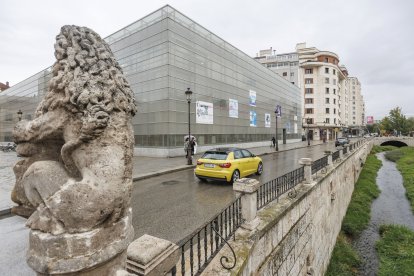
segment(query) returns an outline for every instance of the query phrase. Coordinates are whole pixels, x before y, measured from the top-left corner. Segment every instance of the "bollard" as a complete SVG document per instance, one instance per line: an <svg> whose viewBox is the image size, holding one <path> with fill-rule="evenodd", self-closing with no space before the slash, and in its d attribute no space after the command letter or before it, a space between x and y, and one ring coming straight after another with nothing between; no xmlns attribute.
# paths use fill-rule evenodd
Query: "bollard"
<svg viewBox="0 0 414 276"><path fill-rule="evenodd" d="M325 151L325 156L326 154L328 158L328 162L327 169L331 169L333 167L332 152L330 151Z"/></svg>
<svg viewBox="0 0 414 276"><path fill-rule="evenodd" d="M307 184L311 184L312 182L312 172L311 168L312 164L312 159L310 158L302 158L299 160L299 164L304 166L304 183Z"/></svg>

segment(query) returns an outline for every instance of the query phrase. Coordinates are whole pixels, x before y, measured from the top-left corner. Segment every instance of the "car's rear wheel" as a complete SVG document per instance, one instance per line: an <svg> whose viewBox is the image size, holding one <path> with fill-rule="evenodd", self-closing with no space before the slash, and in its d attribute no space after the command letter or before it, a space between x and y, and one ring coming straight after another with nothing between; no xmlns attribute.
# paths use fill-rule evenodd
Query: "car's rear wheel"
<svg viewBox="0 0 414 276"><path fill-rule="evenodd" d="M202 182L207 182L207 179L206 178L198 177L197 178Z"/></svg>
<svg viewBox="0 0 414 276"><path fill-rule="evenodd" d="M259 175L261 175L263 172L263 166L262 162L259 162L256 174Z"/></svg>
<svg viewBox="0 0 414 276"><path fill-rule="evenodd" d="M237 170L235 170L232 175L231 182L232 183L233 183L237 180L240 179L240 172Z"/></svg>

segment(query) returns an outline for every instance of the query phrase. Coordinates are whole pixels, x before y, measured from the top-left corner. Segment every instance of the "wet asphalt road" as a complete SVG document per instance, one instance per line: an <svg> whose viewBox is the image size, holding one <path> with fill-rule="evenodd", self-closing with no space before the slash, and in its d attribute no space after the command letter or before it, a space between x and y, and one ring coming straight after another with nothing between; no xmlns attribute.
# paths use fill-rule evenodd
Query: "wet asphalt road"
<svg viewBox="0 0 414 276"><path fill-rule="evenodd" d="M131 205L133 209L133 223L136 238L146 234L169 240L176 243L187 236L214 216L234 199L234 193L231 185L223 182L200 182L194 175L194 171L190 169L134 182ZM299 167L298 160L304 157L308 157L315 160L324 156L324 150L335 150L334 144L330 143L321 145L275 153L263 156L264 172L260 177L255 175L249 176L257 179L262 183L272 180Z"/></svg>

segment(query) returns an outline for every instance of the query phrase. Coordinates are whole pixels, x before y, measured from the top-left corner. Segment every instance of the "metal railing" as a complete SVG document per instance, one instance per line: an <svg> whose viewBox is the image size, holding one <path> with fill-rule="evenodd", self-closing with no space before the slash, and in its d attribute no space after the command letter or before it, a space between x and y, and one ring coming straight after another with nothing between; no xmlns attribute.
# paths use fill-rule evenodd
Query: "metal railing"
<svg viewBox="0 0 414 276"><path fill-rule="evenodd" d="M272 201L279 198L283 194L287 191L293 188L298 184L304 180L304 166L297 169L270 181L263 184L258 188L257 193L257 210L262 208Z"/></svg>
<svg viewBox="0 0 414 276"><path fill-rule="evenodd" d="M237 229L243 222L241 211L241 197L239 196L210 221L197 229L191 234L179 242L178 245L180 248L180 259L176 266L171 270L172 276L179 275L200 275L202 272L219 251L227 242ZM224 256L220 259L223 266L228 269L233 268L236 262L235 254L233 257L233 266L226 266L223 262L223 258L227 263L230 259Z"/></svg>
<svg viewBox="0 0 414 276"><path fill-rule="evenodd" d="M355 145L351 144L349 146L349 150L352 151L354 146Z"/></svg>
<svg viewBox="0 0 414 276"><path fill-rule="evenodd" d="M312 163L311 170L312 174L314 174L328 165L328 156L321 157L323 158L318 159Z"/></svg>
<svg viewBox="0 0 414 276"><path fill-rule="evenodd" d="M344 147L343 149L343 153L344 155L347 154L347 147Z"/></svg>
<svg viewBox="0 0 414 276"><path fill-rule="evenodd" d="M338 158L339 160L340 155L340 151L339 150L333 153L332 154L332 160L333 162L337 160Z"/></svg>

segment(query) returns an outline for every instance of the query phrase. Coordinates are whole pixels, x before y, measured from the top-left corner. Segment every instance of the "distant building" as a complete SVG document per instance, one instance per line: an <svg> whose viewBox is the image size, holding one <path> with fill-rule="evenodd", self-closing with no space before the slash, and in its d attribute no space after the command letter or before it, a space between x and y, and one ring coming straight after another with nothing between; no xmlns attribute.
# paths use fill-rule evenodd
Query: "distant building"
<svg viewBox="0 0 414 276"><path fill-rule="evenodd" d="M361 85L357 78L353 77L348 77L348 72L346 67L339 64L339 56L333 52L320 50L315 47L306 47L306 43L298 43L295 52L276 54L272 48L265 50L261 50L255 59L290 82L300 87L303 96L302 109L304 133L309 130L308 134L311 139L318 140L326 139L332 140L339 136L347 135L350 129L362 129L365 125L365 107L361 91Z"/></svg>
<svg viewBox="0 0 414 276"><path fill-rule="evenodd" d="M9 88L10 88L9 83L10 82L6 82L6 84L0 82L0 92L1 92Z"/></svg>

